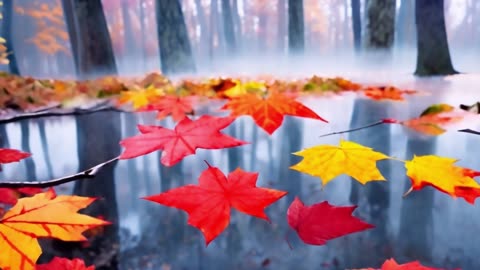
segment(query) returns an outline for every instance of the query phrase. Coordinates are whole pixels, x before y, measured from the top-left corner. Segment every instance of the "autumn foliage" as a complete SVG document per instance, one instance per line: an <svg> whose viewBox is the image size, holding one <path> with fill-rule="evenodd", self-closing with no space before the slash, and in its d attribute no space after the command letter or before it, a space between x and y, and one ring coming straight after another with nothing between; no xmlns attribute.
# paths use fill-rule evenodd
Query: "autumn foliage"
<svg viewBox="0 0 480 270"><path fill-rule="evenodd" d="M239 147L249 143L229 135L226 130L237 118L246 116L269 136L282 127L284 117L301 117L325 126L329 122L302 102L304 96L326 97L333 95L353 94L380 102L405 101L408 96L420 93L416 90L402 89L392 86L365 86L340 77L330 78L315 76L309 78L285 80L266 78L234 78L186 79L174 82L158 73L152 73L142 78L106 77L85 81L37 79L6 74L0 74L0 105L4 111L13 115L50 108L61 111L89 103L107 104L116 110L132 112L155 111L159 120L170 117L177 123L173 129L158 125L138 125L139 134L120 140L123 151L118 159L122 160L140 157L157 151L161 152L160 163L164 166L173 166L187 157L192 158L198 149L221 149ZM56 195L54 189L30 188L0 188L0 203L6 206L0 220L0 269L63 269L92 270L95 266L88 266L79 259L55 258L47 264L35 265L42 251L37 238L52 238L67 241L86 241L85 231L110 224L104 220L77 213L96 199L76 196ZM340 139L337 145L319 144L291 153L302 158L297 164L291 164L290 169L318 177L323 187L344 173L365 186L372 181L389 182L377 167L378 163L388 160L403 164L406 176L410 179L411 189L406 193L419 192L428 185L454 198L463 198L472 205L480 195L480 186L475 180L480 174L477 170L455 165L456 159L431 155L414 156L409 160L400 160L355 142ZM188 214L188 224L198 229L203 235L207 245L229 228L231 210L271 222L266 213L267 208L283 198L288 192L268 187L257 187L258 173L245 171L239 168L227 174L207 162L207 167L198 178L198 183L173 188L164 192L147 196L142 199L184 211ZM375 225L354 216L355 205L348 206L332 205L327 201L305 205L298 196L290 205L286 214L286 222L306 245L327 245L330 240L354 233L375 229ZM417 118L403 120L393 119L379 119L378 124L397 124L424 135L435 136L443 134L450 125L472 116L470 111L460 111L447 104L435 104L425 109ZM30 158L30 154L15 149L0 149L0 165ZM435 269L421 266L418 262L399 264L391 258L380 269ZM201 113L202 106L208 107L208 114ZM38 12L46 12L49 7L43 7Z"/></svg>

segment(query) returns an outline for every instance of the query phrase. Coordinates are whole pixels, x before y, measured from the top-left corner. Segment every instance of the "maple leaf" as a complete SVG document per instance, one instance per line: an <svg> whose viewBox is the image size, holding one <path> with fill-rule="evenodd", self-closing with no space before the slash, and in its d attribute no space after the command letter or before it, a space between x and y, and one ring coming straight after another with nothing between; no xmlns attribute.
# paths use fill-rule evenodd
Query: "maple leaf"
<svg viewBox="0 0 480 270"><path fill-rule="evenodd" d="M76 258L75 258L71 260L66 258L55 257L48 263L44 264L40 264L36 266L35 270L95 270L95 266L91 266L87 267L82 259Z"/></svg>
<svg viewBox="0 0 480 270"><path fill-rule="evenodd" d="M134 109L136 110L145 106L149 104L152 98L160 96L164 94L162 90L154 87L153 84L145 89L139 89L126 91L122 91L120 96L118 99L118 104L121 105L125 103L131 102L133 106Z"/></svg>
<svg viewBox="0 0 480 270"><path fill-rule="evenodd" d="M375 180L380 181L384 181L385 179L376 166L376 161L391 158L382 153L374 151L370 148L364 146L354 142L341 140L339 146L329 145L320 145L305 149L301 151L292 154L305 158L301 161L289 168L321 178L322 184L325 185L336 177L342 174L346 174L352 177L362 184Z"/></svg>
<svg viewBox="0 0 480 270"><path fill-rule="evenodd" d="M193 114L194 111L192 105L195 97L181 97L170 95L160 97L153 100L146 106L141 108L139 111L158 111L157 117L158 121L164 119L166 116L171 115L174 121L177 122L183 120L186 116L186 114Z"/></svg>
<svg viewBox="0 0 480 270"><path fill-rule="evenodd" d="M464 115L459 113L456 114L453 112L454 108L453 106L446 104L433 104L427 108L421 113L419 117L403 121L397 122L418 132L428 135L435 136L443 134L445 131L444 126L453 123L457 122L463 119Z"/></svg>
<svg viewBox="0 0 480 270"><path fill-rule="evenodd" d="M309 206L305 206L297 196L287 210L287 220L290 227L296 231L303 242L312 245L324 245L329 240L353 233L376 227L351 215L357 206L335 206L331 205L326 201Z"/></svg>
<svg viewBox="0 0 480 270"><path fill-rule="evenodd" d="M0 188L0 203L6 204L13 205L17 202L18 198L22 195L34 195L38 193L43 192L43 189L39 188L20 188L16 189L6 188Z"/></svg>
<svg viewBox="0 0 480 270"><path fill-rule="evenodd" d="M57 196L52 188L46 192L37 194L32 197L19 199L17 203L0 219L0 251L0 268L5 269L31 270L35 269L35 263L42 251L37 239L40 237L47 237L59 239L65 241L84 241L87 239L81 234L87 230L98 226L110 224L108 222L85 215L76 212L79 210L86 207L96 199L92 198L65 195Z"/></svg>
<svg viewBox="0 0 480 270"><path fill-rule="evenodd" d="M233 98L226 103L221 109L226 110L231 110L231 116L236 117L243 115L250 115L255 121L255 123L271 135L276 129L280 127L283 121L284 115L287 115L303 117L315 119L327 122L327 121L319 116L313 111L307 107L293 99L279 93L271 93L268 97L264 98L256 94L246 94Z"/></svg>
<svg viewBox="0 0 480 270"><path fill-rule="evenodd" d="M454 164L458 160L450 158L431 155L426 155L424 156L414 156L413 159L405 162L406 173L412 182L412 186L406 194L413 190L419 190L426 186L431 186L453 197L462 197L468 202L473 203L480 193L480 185L472 178L480 175L480 172L469 169L456 166Z"/></svg>
<svg viewBox="0 0 480 270"><path fill-rule="evenodd" d="M210 149L219 149L239 146L248 143L221 133L220 130L224 129L236 119L232 117L226 117L222 118L205 115L196 120L192 120L187 117L178 123L173 130L158 126L147 126L139 125L138 128L142 134L122 140L120 144L127 149L120 155L120 159L129 159L144 155L158 150L162 150L161 163L166 166L173 166L185 157L194 154L197 148Z"/></svg>
<svg viewBox="0 0 480 270"><path fill-rule="evenodd" d="M251 93L254 94L261 94L265 93L266 89L266 85L262 82L250 81L244 83L236 79L235 84L234 86L223 92L224 95L230 98L241 96L245 94Z"/></svg>
<svg viewBox="0 0 480 270"><path fill-rule="evenodd" d="M0 148L0 163L3 164L15 162L17 162L21 160L31 156L31 154L26 152L19 151L19 150L3 148Z"/></svg>
<svg viewBox="0 0 480 270"><path fill-rule="evenodd" d="M163 205L180 209L188 213L188 224L199 229L203 233L207 245L228 227L230 218L230 208L232 207L243 213L269 221L267 216L264 211L266 207L278 200L287 194L287 192L272 189L256 187L258 173L246 172L239 168L232 172L226 177L218 168L208 165L208 168L202 172L199 178L199 185L188 185L173 189L156 195L143 198Z"/></svg>

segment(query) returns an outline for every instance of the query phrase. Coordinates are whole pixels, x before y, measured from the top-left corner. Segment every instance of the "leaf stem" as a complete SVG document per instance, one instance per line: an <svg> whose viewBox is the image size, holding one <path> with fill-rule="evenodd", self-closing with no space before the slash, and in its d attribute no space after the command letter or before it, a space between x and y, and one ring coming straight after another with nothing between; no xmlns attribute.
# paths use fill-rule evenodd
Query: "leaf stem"
<svg viewBox="0 0 480 270"><path fill-rule="evenodd" d="M327 136L340 134L352 132L357 131L364 129L365 129L379 125L384 124L389 124L400 123L400 122L394 119L383 119L377 122L360 127L352 129L337 132L329 133L318 137L325 137Z"/></svg>

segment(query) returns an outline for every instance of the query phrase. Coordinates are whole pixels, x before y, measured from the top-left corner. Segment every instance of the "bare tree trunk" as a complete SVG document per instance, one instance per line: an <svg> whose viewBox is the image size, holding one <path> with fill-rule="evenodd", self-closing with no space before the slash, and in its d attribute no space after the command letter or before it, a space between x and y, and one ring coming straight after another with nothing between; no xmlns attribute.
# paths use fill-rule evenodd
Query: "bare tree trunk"
<svg viewBox="0 0 480 270"><path fill-rule="evenodd" d="M235 53L236 49L235 34L232 10L230 2L230 0L221 0L222 8L223 25L224 35L226 43L227 54L231 55Z"/></svg>
<svg viewBox="0 0 480 270"><path fill-rule="evenodd" d="M13 0L7 0L3 2L3 7L2 32L2 36L6 41L4 44L7 49L8 54L7 58L9 61L9 70L11 74L19 75L20 71L18 67L16 56L16 52L14 51L13 44L12 26L13 18Z"/></svg>
<svg viewBox="0 0 480 270"><path fill-rule="evenodd" d="M239 12L238 6L238 2L237 0L233 0L232 5L233 18L234 22L235 34L235 39L237 48L237 52L242 50L242 23Z"/></svg>
<svg viewBox="0 0 480 270"><path fill-rule="evenodd" d="M412 48L415 44L416 34L414 14L415 12L415 5L414 1L408 0L400 0L400 7L396 24L397 32L396 38L396 42L400 47L407 48Z"/></svg>
<svg viewBox="0 0 480 270"><path fill-rule="evenodd" d="M30 142L30 128L29 126L30 120L27 119L25 120L20 121L21 133L21 143L22 151L28 152L31 153ZM36 173L36 168L34 160L31 158L25 160L26 172L28 181L35 181L37 180Z"/></svg>
<svg viewBox="0 0 480 270"><path fill-rule="evenodd" d="M417 63L415 73L415 75L421 76L442 75L448 75L458 73L454 68L451 61L447 37L445 25L444 12L444 0L417 0L415 3L415 12L417 35Z"/></svg>
<svg viewBox="0 0 480 270"><path fill-rule="evenodd" d="M183 14L179 0L157 0L156 3L157 27L161 62L162 72L166 74L172 74L182 72L193 72L196 70L193 58L187 30Z"/></svg>
<svg viewBox="0 0 480 270"><path fill-rule="evenodd" d="M303 0L289 0L288 5L288 32L289 52L293 54L304 53L305 44L304 21Z"/></svg>
<svg viewBox="0 0 480 270"><path fill-rule="evenodd" d="M377 49L389 50L392 48L394 40L395 14L395 0L368 0L366 3L366 30L364 44L367 49Z"/></svg>
<svg viewBox="0 0 480 270"><path fill-rule="evenodd" d="M351 0L352 23L354 46L354 47L356 51L357 51L361 49L361 23L360 4L360 0Z"/></svg>

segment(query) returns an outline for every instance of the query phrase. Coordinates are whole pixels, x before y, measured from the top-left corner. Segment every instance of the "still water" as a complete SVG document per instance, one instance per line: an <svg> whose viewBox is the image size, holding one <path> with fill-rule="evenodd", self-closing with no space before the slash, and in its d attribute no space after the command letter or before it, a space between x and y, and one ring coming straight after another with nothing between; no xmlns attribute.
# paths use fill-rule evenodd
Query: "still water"
<svg viewBox="0 0 480 270"><path fill-rule="evenodd" d="M118 211L118 231L120 247L119 269L347 269L367 267L379 267L385 259L393 258L402 263L417 259L426 265L447 268L480 269L480 245L476 236L480 228L480 205L472 205L429 188L415 192L402 199L402 195L410 186L402 163L391 161L378 162L381 171L388 181L361 185L345 176L340 177L322 188L319 179L287 169L301 159L289 153L320 144L338 144L340 139L352 140L399 159L410 159L414 155L433 154L460 159L458 165L479 170L480 136L456 132L458 128L480 129L479 122L463 123L439 137L422 136L396 125L384 125L353 133L318 138L323 134L368 124L386 117L392 117L400 120L415 117L431 104L441 102L456 106L462 103L471 104L480 100L480 92L477 88L480 78L475 75L459 75L444 78L418 79L412 77L352 76L355 81L367 83L386 82L405 88L431 92L428 94L408 97L406 102L373 102L350 94L326 98L307 98L302 101L330 123L287 116L284 123L271 137L255 125L250 117L240 117L224 132L251 143L237 148L218 150L198 150L196 155L185 158L179 165L169 168L160 165L158 153L116 163L114 168L79 186L68 184L56 188L61 193L75 192L87 196L98 196L103 204L96 210L108 219ZM9 147L29 151L33 154L33 161L5 166L0 178L11 180L32 179L44 180L69 174L107 160L120 154L119 139L136 135L135 124L155 124L173 128L174 124L170 119L156 122L154 114L100 113L79 118L61 117L31 120L5 125ZM139 198L190 183L197 183L197 178L206 167L204 160L219 168L226 174L237 167L260 173L257 185L289 191L289 195L266 209L272 224L232 211L230 226L206 248L201 232L186 224L186 214L179 210L162 206ZM286 210L295 196L299 196L307 205L326 200L335 205L358 205L355 215L376 226L376 228L330 241L324 246L308 246L299 241L295 233L290 232L286 220ZM200 111L215 114L218 103ZM98 263L102 260L92 256L94 262ZM293 249L287 243L287 237Z"/></svg>

